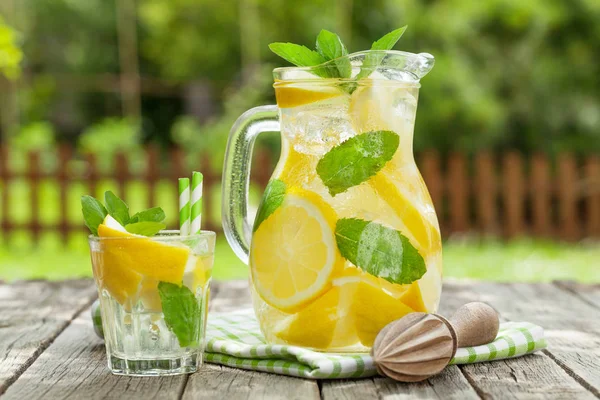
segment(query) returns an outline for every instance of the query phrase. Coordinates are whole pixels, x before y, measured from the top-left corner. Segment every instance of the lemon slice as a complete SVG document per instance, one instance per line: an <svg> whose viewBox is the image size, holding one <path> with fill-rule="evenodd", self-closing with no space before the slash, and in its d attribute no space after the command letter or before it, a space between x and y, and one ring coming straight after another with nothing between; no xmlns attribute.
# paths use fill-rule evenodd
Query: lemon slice
<svg viewBox="0 0 600 400"><path fill-rule="evenodd" d="M403 223L406 229L401 232L413 240L412 242L424 258L430 254L438 252L441 248L441 240L439 228L426 218L423 212L418 209L408 194L395 183L385 172L381 171L369 180L370 185L374 188L378 196L391 206Z"/></svg>
<svg viewBox="0 0 600 400"><path fill-rule="evenodd" d="M342 91L334 87L324 86L317 89L307 89L290 86L276 86L275 90L277 105L281 108L290 108L300 106L335 97L342 95Z"/></svg>
<svg viewBox="0 0 600 400"><path fill-rule="evenodd" d="M191 251L186 246L179 246L156 242L149 238L129 233L115 226L116 221L107 215L105 222L98 227L98 235L102 238L112 238L103 242L103 266L111 270L128 271L127 273L136 273L155 280L181 285L183 274Z"/></svg>
<svg viewBox="0 0 600 400"><path fill-rule="evenodd" d="M261 224L253 236L251 256L251 270L253 282L258 293L264 301L277 308L289 311L295 309L319 296L331 287L330 277L336 268L343 265L343 260L337 248L334 236L336 217L332 208L317 194L310 192L292 188L288 192L281 206Z"/></svg>
<svg viewBox="0 0 600 400"><path fill-rule="evenodd" d="M318 161L317 157L301 153L295 150L289 141L287 139L282 145L282 152L281 159L275 171L273 176L281 180L289 187L300 186L312 182L316 177L316 166Z"/></svg>
<svg viewBox="0 0 600 400"><path fill-rule="evenodd" d="M354 316L356 330L362 344L368 347L372 346L375 339L380 330L384 328L388 323L400 318L409 313L417 311L427 312L423 304L418 283L414 282L401 298L396 298L385 292L379 287L373 285L367 281L362 281L357 288L352 309Z"/></svg>
<svg viewBox="0 0 600 400"><path fill-rule="evenodd" d="M315 349L327 349L332 341L338 320L338 305L340 294L340 289L336 287L330 289L320 297L297 313L294 317L291 318L291 322L280 331L273 332L274 334L288 344Z"/></svg>

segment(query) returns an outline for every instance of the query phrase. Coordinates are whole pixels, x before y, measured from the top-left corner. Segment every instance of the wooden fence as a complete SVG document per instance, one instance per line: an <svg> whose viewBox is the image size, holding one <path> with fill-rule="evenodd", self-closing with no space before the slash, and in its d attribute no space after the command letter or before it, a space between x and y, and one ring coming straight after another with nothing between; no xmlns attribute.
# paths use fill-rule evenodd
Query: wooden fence
<svg viewBox="0 0 600 400"><path fill-rule="evenodd" d="M475 233L495 235L507 238L524 235L574 241L587 237L600 238L600 159L596 156L580 159L566 153L552 161L542 154L528 158L513 152L497 155L483 152L472 157L457 153L443 158L434 152L426 152L417 156L417 162L428 186L437 211L444 237L457 233ZM58 232L65 244L71 234L85 232L81 219L71 221L68 216L73 206L79 208L79 204L69 204L68 197L73 185L84 185L87 193L98 195L99 182L109 179L116 184L115 191L127 201L126 189L129 184L143 182L146 186L146 206L156 206L157 185L167 181L174 209L177 203L177 178L188 174L182 150L175 149L163 155L154 147L145 148L142 171L131 171L129 158L124 154L116 155L111 173L103 173L94 155L78 156L70 147L61 147L53 154L32 152L27 155L24 168L19 171L10 170L10 150L5 147L0 149L0 230L2 241L9 242L12 233L19 231L29 232L36 243L43 232ZM220 189L220 171L211 166L210 157L204 155L198 157L198 165L204 173L204 228L220 231L220 222L216 208L214 192ZM59 188L59 217L57 223L46 223L40 219L40 209L44 203L40 197L41 182L52 182ZM29 222L15 222L10 214L14 206L10 188L17 181L29 185L27 203L18 206L29 208ZM262 190L270 177L274 162L267 151L258 149L255 157L252 182ZM41 156L51 157L55 168L42 168Z"/></svg>

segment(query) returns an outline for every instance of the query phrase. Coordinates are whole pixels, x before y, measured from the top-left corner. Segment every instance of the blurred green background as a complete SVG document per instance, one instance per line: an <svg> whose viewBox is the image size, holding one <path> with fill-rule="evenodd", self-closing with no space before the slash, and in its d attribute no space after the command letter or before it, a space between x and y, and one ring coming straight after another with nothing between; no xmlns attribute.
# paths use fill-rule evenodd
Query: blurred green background
<svg viewBox="0 0 600 400"><path fill-rule="evenodd" d="M57 161L50 151L65 143L73 146L81 153L97 153L101 169L111 170L114 152L126 151L134 170L146 144L155 144L164 149L182 145L189 161L202 152L210 151L215 167L220 168L229 127L241 113L252 106L274 103L271 69L284 64L266 46L273 41L288 41L311 46L322 27L339 33L351 52L366 49L383 34L406 23L408 29L395 49L431 53L436 57L436 68L422 81L415 135L415 152L433 148L443 156L456 151L469 155L484 149L500 153L514 149L525 155L542 152L551 159L567 151L581 157L600 154L600 8L598 0L491 0L476 2L468 0L326 0L285 1L271 0L1 0L0 11L0 145L10 146L10 168L23 171L26 151L42 150L42 165L51 168ZM600 281L600 248L591 238L575 245L525 237L508 243L498 238L451 237L445 247L445 275L500 280L545 280L570 278L586 281ZM54 233L44 234L35 246L28 232L18 231L0 244L0 279L44 277L59 278L91 274L84 239L73 236L65 248ZM219 241L215 273L218 278L244 277L247 273L223 240ZM28 192L23 184L7 186L0 182L0 189L13 196L10 214L15 221L26 222L31 216L27 204ZM51 183L41 189L42 214L51 217L58 206ZM85 190L83 186L70 190L69 218L80 218L76 200ZM128 187L128 201L135 203L136 195L145 189L142 183ZM278 139L274 134L263 140L263 145L276 151ZM114 183L108 180L102 186L109 189Z"/></svg>

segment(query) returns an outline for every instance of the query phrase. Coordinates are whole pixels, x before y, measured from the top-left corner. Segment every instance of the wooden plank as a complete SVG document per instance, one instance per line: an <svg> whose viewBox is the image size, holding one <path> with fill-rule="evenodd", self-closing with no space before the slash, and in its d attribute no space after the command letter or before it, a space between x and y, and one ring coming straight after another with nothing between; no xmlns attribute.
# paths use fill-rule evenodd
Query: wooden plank
<svg viewBox="0 0 600 400"><path fill-rule="evenodd" d="M492 234L497 233L498 226L497 221L497 207L496 202L497 190L497 186L495 170L495 161L493 155L486 152L482 152L477 155L475 159L475 176L476 194L474 197L476 204L476 210L478 226L479 231L484 234Z"/></svg>
<svg viewBox="0 0 600 400"><path fill-rule="evenodd" d="M578 178L576 162L574 157L570 154L563 154L559 156L557 166L558 168L557 179L559 223L559 237L565 240L573 241L579 239L579 224L577 216L577 184Z"/></svg>
<svg viewBox="0 0 600 400"><path fill-rule="evenodd" d="M39 205L39 196L40 176L39 172L40 164L40 156L39 152L35 151L27 153L28 165L28 172L29 196L30 220L30 224L33 242L34 244L38 244L41 230L39 215L40 206Z"/></svg>
<svg viewBox="0 0 600 400"><path fill-rule="evenodd" d="M545 393L557 395L563 393L572 398L588 398L600 395L600 311L570 293L551 284L505 284L477 282L479 283L456 283L444 286L446 291L461 292L463 297L473 301L477 300L489 303L500 312L502 316L510 320L536 323L544 328L549 348L543 352L528 357L487 364L475 364L461 367L471 382L476 385L480 394L505 393L507 397L543 397ZM498 374L493 373L491 368L498 363ZM535 388L547 388L547 392Z"/></svg>
<svg viewBox="0 0 600 400"><path fill-rule="evenodd" d="M68 193L69 181L68 164L71 157L71 148L62 144L59 149L58 168L56 175L56 178L58 182L59 189L60 203L59 207L60 213L59 225L58 227L61 234L61 239L64 246L68 243L69 230L68 215Z"/></svg>
<svg viewBox="0 0 600 400"><path fill-rule="evenodd" d="M521 154L514 152L510 152L505 154L503 161L503 178L502 189L504 209L505 235L510 238L524 234L524 215L525 193L525 185L523 175L523 164Z"/></svg>
<svg viewBox="0 0 600 400"><path fill-rule="evenodd" d="M88 153L86 156L87 165L88 167L86 173L86 179L88 187L88 193L92 196L98 198L97 188L99 179L97 159L94 153ZM66 214L65 216L61 216L61 218L67 218Z"/></svg>
<svg viewBox="0 0 600 400"><path fill-rule="evenodd" d="M0 192L0 229L2 230L3 242L8 244L11 231L11 222L9 217L10 203L10 198L9 193L11 192L10 187L12 176L9 168L10 154L8 146L0 146L0 182L2 185L2 189Z"/></svg>
<svg viewBox="0 0 600 400"><path fill-rule="evenodd" d="M529 186L532 209L532 232L535 236L542 237L551 237L553 233L552 226L551 199L551 185L548 160L546 156L542 154L536 154L532 156Z"/></svg>
<svg viewBox="0 0 600 400"><path fill-rule="evenodd" d="M214 196L213 196L215 188L220 189L220 177L218 173L214 173L210 156L208 153L204 153L200 162L200 170L203 174L203 179L202 220L202 227L206 230L218 230L220 227L220 223L215 225L213 218L213 202Z"/></svg>
<svg viewBox="0 0 600 400"><path fill-rule="evenodd" d="M156 191L155 189L160 177L159 161L160 163L158 148L154 145L149 145L146 149L146 172L145 179L147 187L147 208L156 207Z"/></svg>
<svg viewBox="0 0 600 400"><path fill-rule="evenodd" d="M115 178L117 182L118 190L118 196L126 201L126 187L129 177L129 169L127 157L124 153L120 152L115 155Z"/></svg>
<svg viewBox="0 0 600 400"><path fill-rule="evenodd" d="M107 367L105 348L102 341L94 333L88 308L75 319L19 378L14 384L9 387L4 396L4 400L39 399L48 400L70 398L101 399L178 399L187 379L186 375L181 376L144 378L135 377L117 376L110 373Z"/></svg>
<svg viewBox="0 0 600 400"><path fill-rule="evenodd" d="M586 201L586 232L589 237L593 237L600 238L600 157L596 156L589 156L586 161L584 169L585 177L585 185L584 190Z"/></svg>
<svg viewBox="0 0 600 400"><path fill-rule="evenodd" d="M316 399L320 399L318 384L314 381L266 373L236 369L214 365L208 365L196 374L191 375L185 388L182 399L286 399L293 400Z"/></svg>
<svg viewBox="0 0 600 400"><path fill-rule="evenodd" d="M461 232L465 232L470 228L469 223L469 194L470 190L469 183L470 183L467 171L467 161L464 154L456 153L452 153L448 161L448 176L447 181L448 200L450 215L450 228L452 233Z"/></svg>
<svg viewBox="0 0 600 400"><path fill-rule="evenodd" d="M559 281L554 283L563 289L567 290L572 293L576 296L582 299L592 306L596 308L600 309L600 284L591 285L589 284L583 284L575 282L569 281Z"/></svg>
<svg viewBox="0 0 600 400"><path fill-rule="evenodd" d="M51 283L44 281L17 282L11 285L5 284L0 284L0 394L4 392L23 372L53 341L56 337L82 309L89 305L97 294L96 289L91 280L77 280L58 283Z"/></svg>
<svg viewBox="0 0 600 400"><path fill-rule="evenodd" d="M190 377L183 393L183 399L212 399L216 398L233 399L275 398L298 399L316 399L320 398L318 385L316 381L301 379L266 373L236 369L215 365L210 365ZM243 308L251 307L251 298L247 280L237 280L218 283L218 294L211 301L211 312L225 312Z"/></svg>
<svg viewBox="0 0 600 400"><path fill-rule="evenodd" d="M397 399L479 399L477 393L465 378L458 367L453 366L446 368L442 373L425 381L416 383L401 383L388 378L379 377L371 379L353 380L330 380L321 382L321 392L323 399L369 399L374 398Z"/></svg>

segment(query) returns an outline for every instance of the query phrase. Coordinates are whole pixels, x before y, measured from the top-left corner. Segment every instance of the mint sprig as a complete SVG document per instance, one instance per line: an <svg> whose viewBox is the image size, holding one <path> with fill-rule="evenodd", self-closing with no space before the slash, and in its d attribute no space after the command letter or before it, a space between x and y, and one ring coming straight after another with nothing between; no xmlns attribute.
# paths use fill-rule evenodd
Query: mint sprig
<svg viewBox="0 0 600 400"><path fill-rule="evenodd" d="M283 43L279 42L270 44L269 47L274 53L295 65L301 67L308 67L317 66L331 60L335 60L335 64L337 68L317 68L310 72L318 76L325 78L342 78L347 79L351 78L352 72L352 66L349 59L345 57L348 53L347 49L341 39L337 34L323 29L319 34L316 41L316 51L310 49L305 46L291 43ZM372 44L371 50L391 50L403 34L408 27L404 26L393 31L387 34ZM356 77L356 80L368 77L380 64L383 59L383 55L370 53L365 56L361 70ZM351 92L356 87L351 85L348 89Z"/></svg>
<svg viewBox="0 0 600 400"><path fill-rule="evenodd" d="M317 173L332 196L343 192L366 181L382 169L387 162L391 160L399 145L399 136L391 131L372 131L355 136L333 148L320 159L316 168Z"/></svg>
<svg viewBox="0 0 600 400"><path fill-rule="evenodd" d="M179 286L175 284L161 281L158 285L158 290L161 301L162 309L166 325L176 336L181 347L188 347L198 345L200 338L201 326L202 320L200 307L192 291L184 285Z"/></svg>
<svg viewBox="0 0 600 400"><path fill-rule="evenodd" d="M82 211L85 223L92 234L98 235L98 228L103 222L107 215L110 215L130 233L146 236L153 236L166 227L164 221L166 218L164 211L159 207L151 208L137 213L130 217L128 205L111 191L106 191L104 197L106 206L94 197L86 195L81 197Z"/></svg>
<svg viewBox="0 0 600 400"><path fill-rule="evenodd" d="M316 49L327 61L334 60L337 68L337 77L342 78L350 78L352 73L352 67L348 58L341 58L348 54L348 52L340 37L334 33L323 29L319 34L316 41Z"/></svg>
<svg viewBox="0 0 600 400"><path fill-rule="evenodd" d="M426 270L424 259L410 242L408 238L396 230L389 228L377 223L354 218L345 218L339 220L336 225L335 235L338 248L342 256L355 265L370 274L379 277L396 284L409 284L419 279L425 274Z"/></svg>

